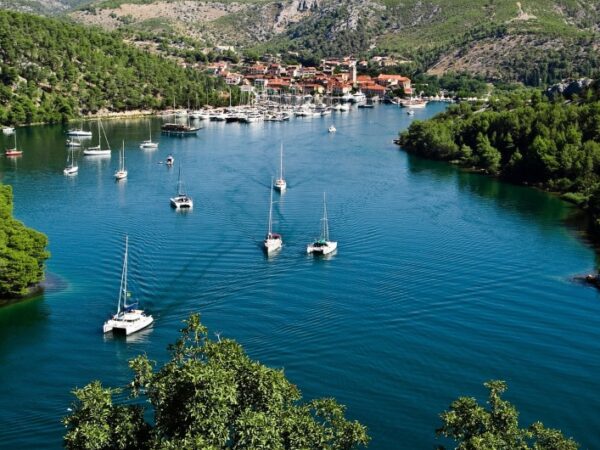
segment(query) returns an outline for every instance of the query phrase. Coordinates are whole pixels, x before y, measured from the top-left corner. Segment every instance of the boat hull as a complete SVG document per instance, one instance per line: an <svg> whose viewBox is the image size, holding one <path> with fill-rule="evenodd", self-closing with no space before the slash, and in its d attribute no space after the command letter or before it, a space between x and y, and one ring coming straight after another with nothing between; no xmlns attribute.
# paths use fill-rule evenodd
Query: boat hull
<svg viewBox="0 0 600 450"><path fill-rule="evenodd" d="M190 198L186 196L176 196L178 197L170 198L170 203L173 208L178 209L189 209L193 208L193 200Z"/></svg>
<svg viewBox="0 0 600 450"><path fill-rule="evenodd" d="M320 245L316 243L310 244L307 247L307 253L317 255L327 255L333 253L337 248L337 242L331 241L327 241L327 243L323 245Z"/></svg>
<svg viewBox="0 0 600 450"><path fill-rule="evenodd" d="M153 317L150 315L146 315L140 310L133 310L133 311L114 316L103 324L103 333L109 333L130 335L147 327L153 323Z"/></svg>
<svg viewBox="0 0 600 450"><path fill-rule="evenodd" d="M274 253L282 248L282 241L283 240L279 239L268 238L263 241L263 248L265 252L265 253L270 254Z"/></svg>
<svg viewBox="0 0 600 450"><path fill-rule="evenodd" d="M63 170L64 175L70 176L74 175L78 173L78 167L76 166L72 166L74 167L68 167Z"/></svg>

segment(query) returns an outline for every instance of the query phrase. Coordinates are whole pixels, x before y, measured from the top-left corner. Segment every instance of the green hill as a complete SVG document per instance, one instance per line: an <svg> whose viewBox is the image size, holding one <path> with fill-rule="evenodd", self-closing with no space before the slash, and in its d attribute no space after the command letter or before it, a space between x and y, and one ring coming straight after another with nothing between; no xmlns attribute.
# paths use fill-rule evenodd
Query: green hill
<svg viewBox="0 0 600 450"><path fill-rule="evenodd" d="M120 111L169 107L187 105L190 98L206 98L206 89L212 92L214 103L220 98L214 89L219 87L217 80L201 75L198 71L181 67L175 62L139 49L125 43L121 34L108 33L59 20L14 12L0 11L0 122L15 124L39 122L55 122L98 111Z"/></svg>
<svg viewBox="0 0 600 450"><path fill-rule="evenodd" d="M435 74L464 71L485 76L489 79L516 80L536 85L554 81L565 76L589 76L595 74L599 66L600 5L595 0L431 0L427 2L420 0L264 0L187 2L171 0L166 8L164 2L149 0L109 0L95 3L90 7L72 14L75 20L110 28L121 28L133 33L138 30L188 36L208 47L219 44L270 52L286 51L299 52L306 58L348 54L365 57L376 54L391 54L406 62L405 70L410 72L425 71Z"/></svg>

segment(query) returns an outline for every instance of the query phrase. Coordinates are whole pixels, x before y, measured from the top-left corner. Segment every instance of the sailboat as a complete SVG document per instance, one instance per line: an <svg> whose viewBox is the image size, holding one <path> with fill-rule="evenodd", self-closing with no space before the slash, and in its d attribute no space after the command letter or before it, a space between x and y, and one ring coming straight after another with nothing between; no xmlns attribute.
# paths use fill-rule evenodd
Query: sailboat
<svg viewBox="0 0 600 450"><path fill-rule="evenodd" d="M71 129L67 131L67 135L69 136L83 138L88 138L92 137L92 132L87 130L83 130L83 126L79 126L81 127L77 129Z"/></svg>
<svg viewBox="0 0 600 450"><path fill-rule="evenodd" d="M106 156L111 154L111 150L107 139L102 127L100 119L98 119L98 145L96 146L86 148L83 152L84 155L91 156ZM107 144L108 149L102 149L101 145L103 133Z"/></svg>
<svg viewBox="0 0 600 450"><path fill-rule="evenodd" d="M283 176L283 145L281 142L280 153L280 168L279 177L275 180L274 187L281 193L282 193L286 190L287 186L287 184Z"/></svg>
<svg viewBox="0 0 600 450"><path fill-rule="evenodd" d="M337 241L330 241L326 204L325 193L323 195L323 217L321 220L322 224L321 229L321 234L319 238L315 241L307 246L307 253L310 254L325 255L329 254L333 252L337 249Z"/></svg>
<svg viewBox="0 0 600 450"><path fill-rule="evenodd" d="M147 314L141 309L137 308L138 304L137 302L130 304L126 302L131 293L127 291L128 249L128 238L126 235L125 246L125 252L119 293L117 313L104 323L103 328L103 333L114 332L120 332L128 335L138 331L150 325L153 321L153 317Z"/></svg>
<svg viewBox="0 0 600 450"><path fill-rule="evenodd" d="M272 217L273 195L273 182L271 182L270 197L269 219L268 222L268 231L265 238L263 242L265 253L269 254L280 249L282 246L282 238L280 234L272 232Z"/></svg>
<svg viewBox="0 0 600 450"><path fill-rule="evenodd" d="M21 156L23 152L23 151L18 149L17 144L17 136L15 131L14 136L14 148L10 148L5 151L5 156L11 156L9 157L16 156Z"/></svg>
<svg viewBox="0 0 600 450"><path fill-rule="evenodd" d="M68 176L75 175L78 173L78 167L76 163L75 158L74 151L75 151L74 147L70 147L67 159L67 166L64 168L63 173Z"/></svg>
<svg viewBox="0 0 600 450"><path fill-rule="evenodd" d="M177 187L177 195L170 199L171 206L177 209L191 209L193 206L193 201L191 197L187 196L182 188L181 175L181 166L180 164L179 171Z"/></svg>
<svg viewBox="0 0 600 450"><path fill-rule="evenodd" d="M118 170L117 171L116 170L114 175L116 180L121 180L127 178L128 173L126 169L125 168L125 163L124 144L124 140L123 142L122 150L121 152L119 160L120 165Z"/></svg>
<svg viewBox="0 0 600 450"><path fill-rule="evenodd" d="M153 142L151 136L151 125L149 122L149 139L144 141L140 144L140 148L143 149L154 149L158 148L158 144L157 142Z"/></svg>

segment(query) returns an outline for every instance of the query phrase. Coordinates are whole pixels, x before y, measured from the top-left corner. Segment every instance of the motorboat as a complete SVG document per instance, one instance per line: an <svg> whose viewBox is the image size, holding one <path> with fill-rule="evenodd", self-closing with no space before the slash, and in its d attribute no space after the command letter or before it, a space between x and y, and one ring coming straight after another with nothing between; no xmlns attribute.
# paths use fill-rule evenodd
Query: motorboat
<svg viewBox="0 0 600 450"><path fill-rule="evenodd" d="M333 124L329 126L328 131L330 133L335 133L337 130Z"/></svg>

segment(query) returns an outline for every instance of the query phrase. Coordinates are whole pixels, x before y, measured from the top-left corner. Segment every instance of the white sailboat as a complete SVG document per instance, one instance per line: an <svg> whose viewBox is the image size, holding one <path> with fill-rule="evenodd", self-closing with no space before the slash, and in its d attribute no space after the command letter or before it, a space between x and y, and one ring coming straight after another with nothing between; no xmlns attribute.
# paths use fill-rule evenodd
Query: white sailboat
<svg viewBox="0 0 600 450"><path fill-rule="evenodd" d="M181 166L180 164L179 171L177 189L177 195L170 199L171 206L176 209L189 209L193 208L193 202L192 198L187 195L184 191L182 187L181 176Z"/></svg>
<svg viewBox="0 0 600 450"><path fill-rule="evenodd" d="M267 255L272 253L282 248L282 238L280 234L272 232L272 217L273 195L273 182L271 182L270 197L269 219L268 224L268 231L265 238L263 242L264 249Z"/></svg>
<svg viewBox="0 0 600 450"><path fill-rule="evenodd" d="M140 148L143 149L156 149L158 148L158 144L157 142L153 142L151 136L151 125L149 122L149 139L144 141L140 144Z"/></svg>
<svg viewBox="0 0 600 450"><path fill-rule="evenodd" d="M110 156L111 152L110 146L107 139L102 126L99 118L98 121L98 145L84 149L83 154L89 156ZM102 135L104 135L106 142L108 148L102 149L101 142L102 144Z"/></svg>
<svg viewBox="0 0 600 450"><path fill-rule="evenodd" d="M286 190L287 186L286 180L284 179L283 172L283 145L281 142L280 151L280 168L279 177L275 180L274 185L275 189L276 189L281 193L282 193Z"/></svg>
<svg viewBox="0 0 600 450"><path fill-rule="evenodd" d="M119 160L119 168L115 173L114 175L116 180L121 180L127 178L128 173L126 169L125 168L125 163L124 144L124 140Z"/></svg>
<svg viewBox="0 0 600 450"><path fill-rule="evenodd" d="M80 128L76 129L71 129L67 131L67 135L69 136L83 138L87 138L92 137L92 132L88 130L83 130L83 129L82 125Z"/></svg>
<svg viewBox="0 0 600 450"><path fill-rule="evenodd" d="M120 332L129 335L149 326L153 321L153 317L147 314L141 309L137 308L138 303L128 304L127 299L131 294L127 291L128 251L128 237L126 237L125 246L125 252L119 293L117 313L104 323L103 328L103 333L114 332Z"/></svg>
<svg viewBox="0 0 600 450"><path fill-rule="evenodd" d="M68 151L69 151L67 158L67 164L63 171L64 175L70 176L75 175L78 173L78 166L75 160L75 149L74 147L70 147Z"/></svg>
<svg viewBox="0 0 600 450"><path fill-rule="evenodd" d="M337 241L330 241L329 232L327 213L325 196L325 192L323 195L323 217L321 220L321 234L319 238L315 241L307 246L307 254L325 255L329 254L333 252L337 249Z"/></svg>

